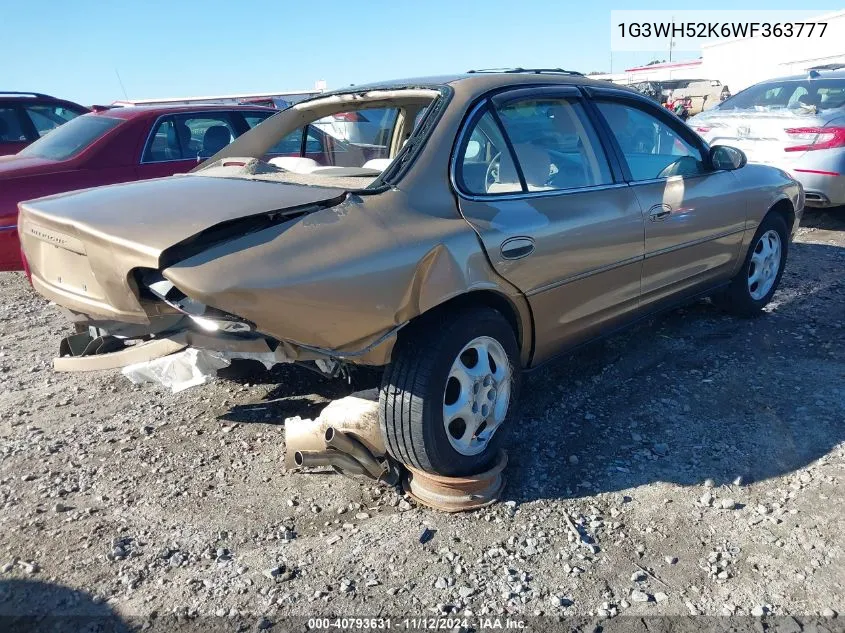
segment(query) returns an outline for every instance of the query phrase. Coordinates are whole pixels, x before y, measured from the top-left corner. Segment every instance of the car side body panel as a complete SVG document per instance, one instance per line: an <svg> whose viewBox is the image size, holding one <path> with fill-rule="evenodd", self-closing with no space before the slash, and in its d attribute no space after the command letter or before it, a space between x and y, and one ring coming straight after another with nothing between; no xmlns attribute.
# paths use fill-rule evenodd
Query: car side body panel
<svg viewBox="0 0 845 633"><path fill-rule="evenodd" d="M456 212L451 217L437 218L415 210L410 200L398 189L373 196L351 196L339 205L233 240L164 269L162 274L188 296L253 322L258 331L301 347L329 352L332 356L356 358L373 345L392 335L415 317L470 291L493 291L507 298L523 321L528 319L523 297L492 271L473 231ZM523 330L532 331L528 322ZM382 346L381 355L390 351Z"/></svg>
<svg viewBox="0 0 845 633"><path fill-rule="evenodd" d="M792 225L788 227L793 238L799 227L805 209L804 200L804 191L802 185L783 171L763 165L749 163L740 169L733 172L737 179L739 191L747 200L748 210L740 252L744 256L760 223L769 211L779 204L788 202L791 211L794 215ZM735 263L734 274L742 261L742 256Z"/></svg>

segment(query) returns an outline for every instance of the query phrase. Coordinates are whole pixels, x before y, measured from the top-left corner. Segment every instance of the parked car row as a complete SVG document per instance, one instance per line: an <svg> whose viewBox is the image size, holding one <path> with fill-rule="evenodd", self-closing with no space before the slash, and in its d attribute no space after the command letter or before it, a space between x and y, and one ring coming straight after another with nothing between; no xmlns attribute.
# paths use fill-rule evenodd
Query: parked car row
<svg viewBox="0 0 845 633"><path fill-rule="evenodd" d="M153 107L101 108L70 120L47 135L39 138L16 154L0 157L0 270L20 270L22 266L17 231L17 204L22 201L74 190L172 175L188 171L252 127L274 114L276 110L251 106L161 106Z"/></svg>
<svg viewBox="0 0 845 633"><path fill-rule="evenodd" d="M801 186L780 169L748 164L742 150L705 141L665 108L636 92L563 71L516 69L358 86L301 102L252 127L267 111L158 112L140 124L145 111L106 111L80 117L32 146L33 162L82 155L95 139L119 135L123 125L132 150L120 155L136 180L143 166L195 165L188 174L54 195L20 203L19 230L33 288L70 312L79 332L62 343L64 352L78 355L76 368L101 367L104 356L130 362L170 343L260 355L281 362L313 362L330 375L356 364L384 367L379 422L389 453L399 461L434 473L465 476L489 466L518 398L521 374L569 349L660 310L706 294L735 315L754 315L772 300L805 205ZM360 130L348 130L346 123L367 122Z"/></svg>
<svg viewBox="0 0 845 633"><path fill-rule="evenodd" d="M89 109L78 104L39 93L13 92L0 91L0 156L14 154L50 131L71 120L89 111Z"/></svg>

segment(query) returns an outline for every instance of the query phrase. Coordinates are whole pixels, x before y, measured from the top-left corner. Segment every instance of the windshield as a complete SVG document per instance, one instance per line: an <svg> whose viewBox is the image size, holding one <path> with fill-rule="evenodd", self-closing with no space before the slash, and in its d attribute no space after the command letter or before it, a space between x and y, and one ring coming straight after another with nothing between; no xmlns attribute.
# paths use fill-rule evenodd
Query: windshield
<svg viewBox="0 0 845 633"><path fill-rule="evenodd" d="M845 78L840 79L821 79L787 80L768 82L753 86L728 99L718 106L720 111L739 110L764 111L790 110L799 113L814 113L820 110L842 107L845 103Z"/></svg>
<svg viewBox="0 0 845 633"><path fill-rule="evenodd" d="M18 155L36 157L59 161L68 159L75 156L110 130L121 124L124 120L98 115L85 115L74 119L62 125L39 139L21 151Z"/></svg>

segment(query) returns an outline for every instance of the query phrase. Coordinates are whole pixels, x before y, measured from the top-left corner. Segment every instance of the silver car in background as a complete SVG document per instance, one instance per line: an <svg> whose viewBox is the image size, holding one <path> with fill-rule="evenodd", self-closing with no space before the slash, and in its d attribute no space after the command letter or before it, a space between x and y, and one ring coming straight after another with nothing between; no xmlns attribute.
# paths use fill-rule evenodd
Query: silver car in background
<svg viewBox="0 0 845 633"><path fill-rule="evenodd" d="M769 80L749 87L718 105L689 119L687 123L711 145L729 145L742 149L750 162L762 163L783 169L804 186L807 206L823 207L845 205L845 69L844 65L833 69L810 69L807 74Z"/></svg>

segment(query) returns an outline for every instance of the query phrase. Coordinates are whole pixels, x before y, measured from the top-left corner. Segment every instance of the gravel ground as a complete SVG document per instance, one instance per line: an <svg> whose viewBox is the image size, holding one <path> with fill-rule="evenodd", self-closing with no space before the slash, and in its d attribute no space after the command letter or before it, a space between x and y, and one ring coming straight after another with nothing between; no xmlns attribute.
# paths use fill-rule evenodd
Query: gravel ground
<svg viewBox="0 0 845 633"><path fill-rule="evenodd" d="M135 386L117 372L53 374L50 360L68 326L56 308L33 293L21 274L0 275L0 614L80 612L86 604L127 617L242 615L264 628L293 615L480 616L759 615L831 616L845 610L845 490L845 357L842 326L845 315L845 210L810 213L792 250L781 288L765 314L753 321L730 319L704 300L584 349L528 376L520 419L511 432L508 483L502 502L480 512L452 516L417 507L394 491L331 475L283 472L285 417L315 417L327 400L373 384L379 377L363 373L351 388L291 366L267 372L246 364L227 369L220 380L175 395L151 385ZM582 535L576 540L567 518Z"/></svg>

